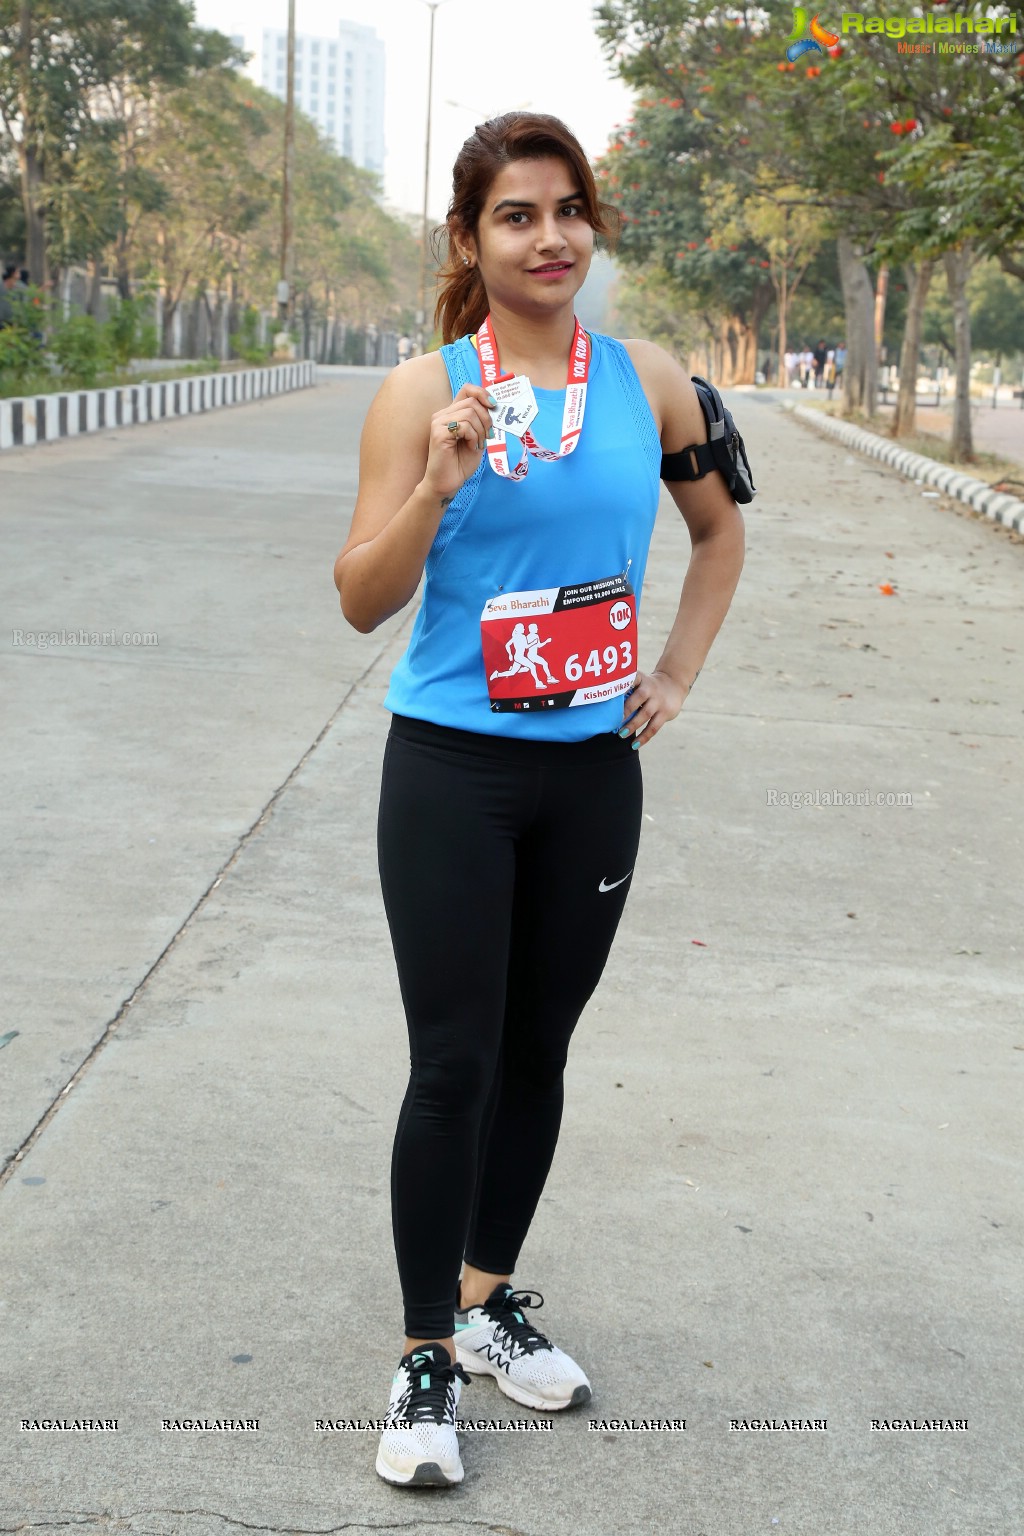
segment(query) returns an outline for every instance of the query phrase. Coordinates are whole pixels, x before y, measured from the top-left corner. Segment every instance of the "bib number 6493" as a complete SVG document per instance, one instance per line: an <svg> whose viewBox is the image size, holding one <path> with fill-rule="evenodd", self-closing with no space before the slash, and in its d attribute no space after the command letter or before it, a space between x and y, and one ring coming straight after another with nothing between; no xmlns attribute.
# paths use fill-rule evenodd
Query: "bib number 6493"
<svg viewBox="0 0 1024 1536"><path fill-rule="evenodd" d="M591 650L585 662L579 660L581 653L574 653L567 658L565 664L565 676L571 682L578 682L586 672L600 678L606 672L618 672L628 669L632 666L632 647L629 641L624 641L616 645L608 645L601 652L596 648Z"/></svg>

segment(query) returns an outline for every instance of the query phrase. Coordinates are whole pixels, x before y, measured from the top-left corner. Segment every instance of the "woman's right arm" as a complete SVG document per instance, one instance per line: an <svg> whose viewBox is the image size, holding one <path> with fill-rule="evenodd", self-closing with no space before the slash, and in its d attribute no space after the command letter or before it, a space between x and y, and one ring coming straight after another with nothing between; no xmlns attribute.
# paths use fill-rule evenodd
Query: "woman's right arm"
<svg viewBox="0 0 1024 1536"><path fill-rule="evenodd" d="M344 617L356 630L367 634L403 608L415 594L446 505L478 467L491 424L485 388L466 383L452 401L443 361L437 353L410 360L389 374L369 409L361 438L358 494L348 540L335 561L334 576ZM452 419L461 423L458 437L446 430Z"/></svg>

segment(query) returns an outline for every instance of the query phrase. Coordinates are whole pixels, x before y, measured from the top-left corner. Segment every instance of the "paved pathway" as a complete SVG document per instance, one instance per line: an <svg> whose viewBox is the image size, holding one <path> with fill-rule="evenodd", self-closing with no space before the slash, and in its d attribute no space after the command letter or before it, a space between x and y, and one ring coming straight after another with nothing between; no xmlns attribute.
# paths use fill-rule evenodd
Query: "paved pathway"
<svg viewBox="0 0 1024 1536"><path fill-rule="evenodd" d="M759 396L734 396L764 493L747 513L748 562L731 615L683 715L644 750L646 833L624 927L570 1054L562 1142L516 1281L544 1291L540 1321L586 1365L596 1388L590 1412L556 1419L551 1433L465 1435L466 1483L443 1494L401 1494L376 1480L373 1435L316 1432L314 1422L380 1415L401 1339L388 1205L388 1162L407 1058L404 1025L376 875L373 825L387 716L380 703L413 610L366 637L344 626L330 577L353 503L358 426L377 379L344 374L307 393L194 420L10 454L2 463L5 932L0 1118L8 1175L0 1191L0 1530L209 1536L236 1531L423 1531L751 1536L755 1533L1005 1536L1018 1520L1020 1204L1022 674L1021 543L820 438ZM689 549L684 524L665 498L648 569L640 664L653 665L673 615ZM11 634L83 629L157 633L157 646L33 645ZM196 1434L160 1425L198 1417L259 1418L258 1432ZM21 1419L118 1418L118 1432L21 1431ZM685 1417L685 1433L620 1433L588 1420ZM465 1393L466 1416L507 1417L491 1383ZM827 1432L730 1428L730 1421L825 1419ZM967 1420L967 1430L872 1430L895 1420ZM833 792L883 796L883 804L825 804Z"/></svg>

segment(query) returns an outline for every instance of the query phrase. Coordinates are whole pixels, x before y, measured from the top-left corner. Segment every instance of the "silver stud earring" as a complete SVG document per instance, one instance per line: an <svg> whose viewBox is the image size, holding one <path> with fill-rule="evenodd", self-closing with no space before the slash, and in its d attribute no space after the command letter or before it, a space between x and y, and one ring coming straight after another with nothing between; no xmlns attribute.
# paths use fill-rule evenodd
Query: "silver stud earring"
<svg viewBox="0 0 1024 1536"><path fill-rule="evenodd" d="M464 264L468 265L469 263L469 259L468 257L464 255L462 259Z"/></svg>

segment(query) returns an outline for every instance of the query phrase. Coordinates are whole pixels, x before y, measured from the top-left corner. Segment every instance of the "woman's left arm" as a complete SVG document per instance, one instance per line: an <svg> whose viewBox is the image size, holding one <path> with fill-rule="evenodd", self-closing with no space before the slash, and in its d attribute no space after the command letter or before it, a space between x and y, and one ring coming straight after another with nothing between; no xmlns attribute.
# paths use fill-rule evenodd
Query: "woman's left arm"
<svg viewBox="0 0 1024 1536"><path fill-rule="evenodd" d="M657 665L650 673L638 672L634 686L624 701L624 723L620 734L632 736L635 749L646 744L679 713L701 669L727 613L741 573L744 557L744 525L742 515L721 474L715 469L699 480L665 483L688 528L692 549L675 620ZM663 453L673 453L707 440L707 427L694 385L679 364L659 346L643 340L625 343L658 424Z"/></svg>

